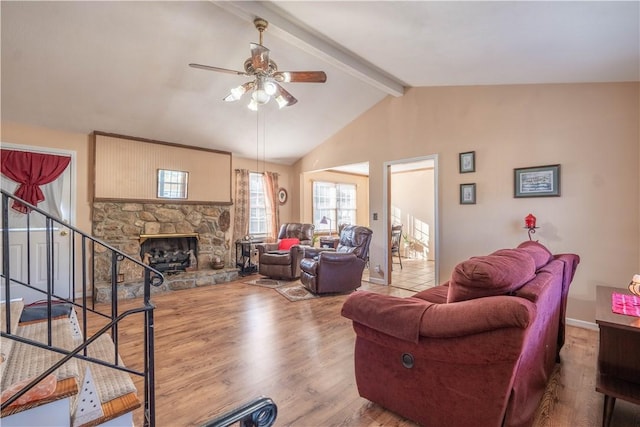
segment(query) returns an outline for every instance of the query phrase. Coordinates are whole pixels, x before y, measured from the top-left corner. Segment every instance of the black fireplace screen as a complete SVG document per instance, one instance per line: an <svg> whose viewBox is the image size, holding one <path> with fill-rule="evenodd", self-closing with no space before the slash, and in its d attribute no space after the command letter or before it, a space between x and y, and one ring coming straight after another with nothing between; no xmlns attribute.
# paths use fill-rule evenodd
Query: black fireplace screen
<svg viewBox="0 0 640 427"><path fill-rule="evenodd" d="M174 237L166 235L162 237L147 238L141 245L141 250L140 254L142 261L159 271L170 273L197 269L197 252L198 248L197 241L197 237L189 236L178 236Z"/></svg>

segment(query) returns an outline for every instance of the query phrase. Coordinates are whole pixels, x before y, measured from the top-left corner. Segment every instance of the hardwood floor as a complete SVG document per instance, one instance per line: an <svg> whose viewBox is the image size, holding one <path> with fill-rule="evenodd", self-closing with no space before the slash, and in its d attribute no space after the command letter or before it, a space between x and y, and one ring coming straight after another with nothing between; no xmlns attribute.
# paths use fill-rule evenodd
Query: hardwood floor
<svg viewBox="0 0 640 427"><path fill-rule="evenodd" d="M291 303L273 289L244 284L249 276L241 281L173 292L155 296L156 380L156 422L158 426L186 426L199 425L219 414L261 395L272 398L278 406L277 426L414 426L414 424L358 396L354 378L353 349L355 336L350 322L339 314L346 296L331 296ZM597 332L569 326L565 347L562 351L563 366L559 397L547 426L600 426L603 397L595 391L595 366L597 354ZM138 354L141 345L135 333L140 327L130 322L122 329L120 354L127 365L139 367L140 362L133 359L132 354ZM640 407L618 400L612 422L613 427L640 427ZM403 296L413 295L412 291L363 283L363 289ZM142 413L139 409L135 415L136 425L142 425ZM136 300L122 302L123 307L135 304ZM138 389L142 391L142 383L136 379Z"/></svg>

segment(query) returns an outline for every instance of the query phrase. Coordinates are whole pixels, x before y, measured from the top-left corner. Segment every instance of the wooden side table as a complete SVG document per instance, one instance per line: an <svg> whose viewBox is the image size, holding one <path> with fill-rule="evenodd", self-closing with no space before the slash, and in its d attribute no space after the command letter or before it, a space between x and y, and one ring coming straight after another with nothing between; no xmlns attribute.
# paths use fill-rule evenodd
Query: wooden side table
<svg viewBox="0 0 640 427"><path fill-rule="evenodd" d="M236 267L240 268L240 275L243 276L254 273L258 271L258 265L252 261L252 254L255 249L256 251L255 244L263 242L260 240L236 240Z"/></svg>
<svg viewBox="0 0 640 427"><path fill-rule="evenodd" d="M596 386L596 391L604 394L604 403L602 427L609 427L617 397L618 398L640 405L640 317L621 315L614 313L611 308L611 297L613 293L631 294L628 290L602 286L598 286L596 297L596 322L599 327L600 334Z"/></svg>

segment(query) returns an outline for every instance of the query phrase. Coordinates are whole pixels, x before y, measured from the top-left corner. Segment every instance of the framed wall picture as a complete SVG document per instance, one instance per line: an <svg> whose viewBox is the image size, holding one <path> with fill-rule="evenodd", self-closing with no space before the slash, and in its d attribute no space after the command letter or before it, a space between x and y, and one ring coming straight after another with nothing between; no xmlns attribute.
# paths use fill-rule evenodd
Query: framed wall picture
<svg viewBox="0 0 640 427"><path fill-rule="evenodd" d="M475 151L471 151L469 152L459 153L459 172L464 173L475 172Z"/></svg>
<svg viewBox="0 0 640 427"><path fill-rule="evenodd" d="M476 183L468 183L466 184L460 184L460 204L476 204Z"/></svg>
<svg viewBox="0 0 640 427"><path fill-rule="evenodd" d="M560 196L560 164L551 165L532 167L514 169L514 198L537 197L549 197Z"/></svg>

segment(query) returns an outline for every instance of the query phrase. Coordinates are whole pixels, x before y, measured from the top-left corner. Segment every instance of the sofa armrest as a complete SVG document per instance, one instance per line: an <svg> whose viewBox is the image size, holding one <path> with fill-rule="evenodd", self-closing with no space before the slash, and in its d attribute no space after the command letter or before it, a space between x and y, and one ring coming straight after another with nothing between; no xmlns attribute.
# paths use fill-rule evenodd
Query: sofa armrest
<svg viewBox="0 0 640 427"><path fill-rule="evenodd" d="M278 243L260 243L255 245L255 246L258 250L259 255L261 255L264 253L278 250Z"/></svg>
<svg viewBox="0 0 640 427"><path fill-rule="evenodd" d="M364 291L351 294L342 307L341 315L353 321L406 341L418 342L422 316L432 303L412 298L400 298Z"/></svg>
<svg viewBox="0 0 640 427"><path fill-rule="evenodd" d="M318 264L317 260L310 258L303 258L300 262L300 267L302 271L311 275L315 276L317 273L317 264Z"/></svg>
<svg viewBox="0 0 640 427"><path fill-rule="evenodd" d="M291 262L293 266L294 265L298 266L300 263L303 258L304 260L304 255L305 247L300 245L293 245L289 250L291 258Z"/></svg>

